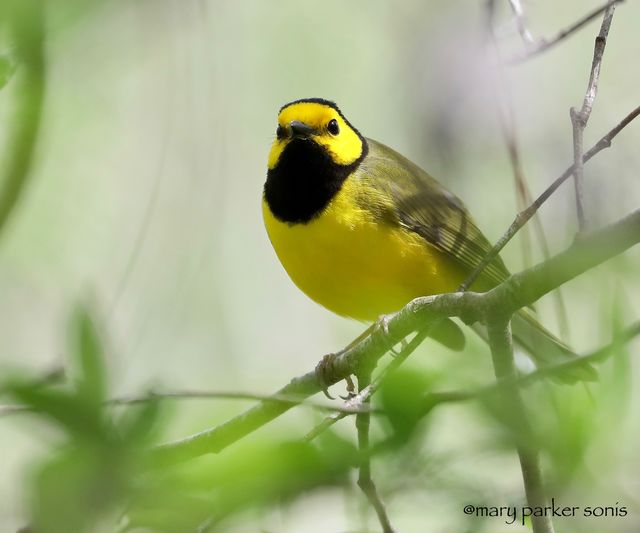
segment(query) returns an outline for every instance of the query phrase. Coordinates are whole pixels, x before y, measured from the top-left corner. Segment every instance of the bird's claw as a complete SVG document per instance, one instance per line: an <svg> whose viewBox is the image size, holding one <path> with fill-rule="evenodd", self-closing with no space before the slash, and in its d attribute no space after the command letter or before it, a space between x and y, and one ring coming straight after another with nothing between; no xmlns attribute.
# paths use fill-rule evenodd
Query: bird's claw
<svg viewBox="0 0 640 533"><path fill-rule="evenodd" d="M334 371L333 365L337 356L341 353L329 353L324 356L316 366L314 372L323 393L328 399L332 400L336 399L329 394L328 389L334 380L332 378ZM341 396L342 399L347 399L351 397L355 394L355 386L350 376L346 376L345 380L347 384L347 397Z"/></svg>
<svg viewBox="0 0 640 533"><path fill-rule="evenodd" d="M346 385L347 395L342 396L341 394L340 398L343 400L348 400L354 397L356 393L356 390L355 385L350 375L345 378Z"/></svg>
<svg viewBox="0 0 640 533"><path fill-rule="evenodd" d="M328 399L332 400L336 399L329 394L328 389L330 385L328 377L332 374L332 367L337 354L333 353L329 353L324 356L316 366L314 372L323 393Z"/></svg>

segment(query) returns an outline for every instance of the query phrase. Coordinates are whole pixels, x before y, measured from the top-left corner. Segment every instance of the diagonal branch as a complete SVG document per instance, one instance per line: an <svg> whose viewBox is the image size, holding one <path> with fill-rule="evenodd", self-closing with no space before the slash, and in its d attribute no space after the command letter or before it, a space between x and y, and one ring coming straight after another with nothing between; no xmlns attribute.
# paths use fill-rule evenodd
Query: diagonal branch
<svg viewBox="0 0 640 533"><path fill-rule="evenodd" d="M518 375L514 378L502 379L490 384L471 391L443 391L429 392L423 397L422 404L421 416L426 416L436 407L442 404L463 402L486 397L496 393L506 386L514 386L522 388L546 378L562 376L568 369L577 368L582 365L600 363L607 359L616 348L631 341L640 335L640 322L635 322L615 337L611 343L588 354L554 365L537 369L527 374Z"/></svg>
<svg viewBox="0 0 640 533"><path fill-rule="evenodd" d="M515 64L523 62L546 51L571 35L596 18L611 6L625 0L610 0L603 5L587 14L570 26L562 30L551 39L539 39L536 45L513 57L508 63Z"/></svg>
<svg viewBox="0 0 640 533"><path fill-rule="evenodd" d="M387 317L383 326L372 328L371 333L335 358L331 367L331 374L324 376L328 384L336 383L357 372L361 368L373 365L391 348L407 336L445 317L459 317L467 322L482 321L498 308L508 315L534 302L545 294L590 269L621 253L640 241L640 209L620 221L585 236L563 252L532 268L514 275L500 285L486 293L460 292L417 298L396 313ZM183 439L162 445L154 449L152 455L157 461L174 462L187 460L209 453L216 453L284 413L291 405L266 400L259 403L251 409L221 425ZM275 394L283 396L307 397L322 390L314 370L296 378Z"/></svg>
<svg viewBox="0 0 640 533"><path fill-rule="evenodd" d="M509 3L516 19L516 23L518 31L526 45L530 46L535 43L535 39L530 31L527 26L525 13L520 0L509 0Z"/></svg>
<svg viewBox="0 0 640 533"><path fill-rule="evenodd" d="M489 265L512 238L532 217L548 199L574 172L573 164L563 172L543 193L538 196L534 202L523 211L519 212L509 227L484 258L460 286L458 290L463 291L467 290L484 270ZM638 106L604 136L590 149L583 155L583 162L587 162L602 150L610 147L614 138L637 117L640 115L640 106Z"/></svg>

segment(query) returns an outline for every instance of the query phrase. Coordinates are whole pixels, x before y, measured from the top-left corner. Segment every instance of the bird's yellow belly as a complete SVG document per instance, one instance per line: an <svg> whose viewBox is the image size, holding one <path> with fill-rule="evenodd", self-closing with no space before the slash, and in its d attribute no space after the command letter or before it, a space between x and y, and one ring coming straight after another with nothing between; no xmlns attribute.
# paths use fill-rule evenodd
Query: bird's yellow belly
<svg viewBox="0 0 640 533"><path fill-rule="evenodd" d="M365 209L355 207L348 199L350 193L342 188L321 216L306 224L289 224L277 221L263 200L263 212L266 228L273 246L281 262L294 283L313 300L337 314L361 320L374 320L380 315L398 310L415 297L451 291L463 280L463 273L457 265L415 233L378 221Z"/></svg>

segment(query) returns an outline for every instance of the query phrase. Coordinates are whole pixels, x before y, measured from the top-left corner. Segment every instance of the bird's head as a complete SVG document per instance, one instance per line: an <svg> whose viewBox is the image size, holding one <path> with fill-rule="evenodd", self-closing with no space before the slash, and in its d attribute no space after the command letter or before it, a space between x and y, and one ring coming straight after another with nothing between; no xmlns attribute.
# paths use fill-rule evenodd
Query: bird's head
<svg viewBox="0 0 640 533"><path fill-rule="evenodd" d="M334 164L345 166L351 165L361 159L366 150L366 142L357 130L352 126L333 102L317 98L310 98L295 101L285 105L280 109L276 131L276 136L269 155L268 169L274 169L280 161L282 155L289 146L301 143L314 143L322 149L331 159Z"/></svg>

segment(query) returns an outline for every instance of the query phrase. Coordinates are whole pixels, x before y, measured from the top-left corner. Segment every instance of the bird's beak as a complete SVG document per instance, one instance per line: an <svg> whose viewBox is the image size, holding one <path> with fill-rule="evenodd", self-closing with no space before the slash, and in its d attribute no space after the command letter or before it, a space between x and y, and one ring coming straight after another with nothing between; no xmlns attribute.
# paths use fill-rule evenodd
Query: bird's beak
<svg viewBox="0 0 640 533"><path fill-rule="evenodd" d="M289 123L292 133L294 137L298 136L299 137L307 137L311 135L315 132L314 128L308 125L303 122L294 120Z"/></svg>

